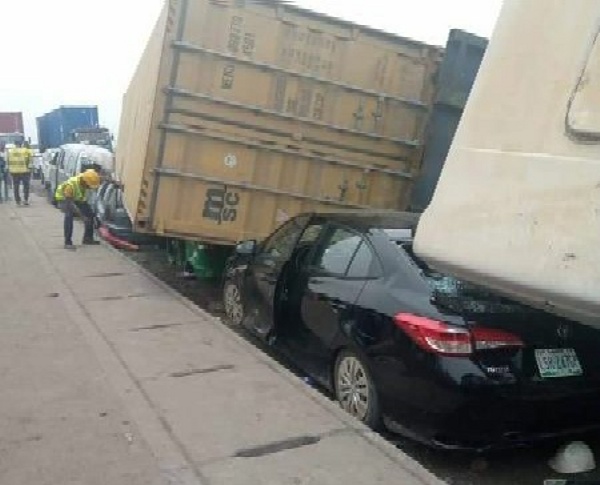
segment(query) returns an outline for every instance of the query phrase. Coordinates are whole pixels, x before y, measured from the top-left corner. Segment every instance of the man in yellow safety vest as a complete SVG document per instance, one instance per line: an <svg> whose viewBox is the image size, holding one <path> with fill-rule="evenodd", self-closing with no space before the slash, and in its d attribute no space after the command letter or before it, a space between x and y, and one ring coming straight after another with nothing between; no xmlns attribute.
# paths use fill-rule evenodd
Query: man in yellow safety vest
<svg viewBox="0 0 600 485"><path fill-rule="evenodd" d="M97 188L100 183L100 175L94 170L90 169L74 177L72 177L58 187L55 194L55 198L64 214L64 235L65 249L73 250L76 249L72 241L74 217L77 212L83 219L85 228L83 242L84 245L95 245L100 243L94 240L94 213L87 201L88 190Z"/></svg>
<svg viewBox="0 0 600 485"><path fill-rule="evenodd" d="M18 140L15 147L8 150L6 158L7 166L12 179L15 201L19 207L22 203L20 191L20 186L23 185L24 191L24 205L29 205L30 182L32 157L31 152L28 148L24 148L22 142Z"/></svg>

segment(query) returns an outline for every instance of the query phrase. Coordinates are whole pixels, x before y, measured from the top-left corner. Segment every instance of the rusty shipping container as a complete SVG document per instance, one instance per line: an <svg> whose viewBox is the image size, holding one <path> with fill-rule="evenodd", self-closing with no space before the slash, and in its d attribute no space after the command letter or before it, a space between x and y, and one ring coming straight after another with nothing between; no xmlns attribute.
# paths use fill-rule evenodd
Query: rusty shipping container
<svg viewBox="0 0 600 485"><path fill-rule="evenodd" d="M13 134L15 133L24 134L24 129L23 116L21 112L0 112L0 133L7 134Z"/></svg>
<svg viewBox="0 0 600 485"><path fill-rule="evenodd" d="M435 91L434 80L443 54L442 49L314 13L276 0L168 0L148 44L124 100L117 152L117 173L125 187L125 201L136 231L227 245L243 239L261 239L287 218L301 212L364 208L403 210L407 205L413 178L419 170L424 132Z"/></svg>

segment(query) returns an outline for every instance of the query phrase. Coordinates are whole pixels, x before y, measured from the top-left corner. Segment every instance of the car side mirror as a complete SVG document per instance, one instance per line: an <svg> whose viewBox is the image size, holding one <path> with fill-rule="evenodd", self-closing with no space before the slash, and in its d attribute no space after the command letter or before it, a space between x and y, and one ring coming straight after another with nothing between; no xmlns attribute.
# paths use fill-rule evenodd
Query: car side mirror
<svg viewBox="0 0 600 485"><path fill-rule="evenodd" d="M245 256L253 256L257 252L258 246L257 241L253 240L248 240L242 242L236 246L236 250L235 250L238 255Z"/></svg>

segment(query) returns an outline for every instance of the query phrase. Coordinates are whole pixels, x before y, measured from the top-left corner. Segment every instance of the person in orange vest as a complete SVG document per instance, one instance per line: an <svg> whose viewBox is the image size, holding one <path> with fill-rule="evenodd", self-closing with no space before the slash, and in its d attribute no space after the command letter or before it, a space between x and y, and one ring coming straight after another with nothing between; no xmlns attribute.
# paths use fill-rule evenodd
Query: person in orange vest
<svg viewBox="0 0 600 485"><path fill-rule="evenodd" d="M20 191L20 186L23 185L24 198L23 202L25 206L29 205L30 186L31 166L32 159L31 150L23 147L23 141L17 141L15 148L10 148L7 152L6 160L8 169L12 179L15 201L19 207L22 203Z"/></svg>

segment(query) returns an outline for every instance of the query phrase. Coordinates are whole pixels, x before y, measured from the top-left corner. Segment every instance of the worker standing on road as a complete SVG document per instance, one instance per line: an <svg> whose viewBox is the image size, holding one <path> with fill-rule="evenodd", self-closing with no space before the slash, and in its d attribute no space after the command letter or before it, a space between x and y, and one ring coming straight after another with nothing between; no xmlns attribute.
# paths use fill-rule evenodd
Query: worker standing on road
<svg viewBox="0 0 600 485"><path fill-rule="evenodd" d="M8 174L7 170L5 154L4 155L5 146L2 142L0 145L0 203L4 201L4 200L8 201Z"/></svg>
<svg viewBox="0 0 600 485"><path fill-rule="evenodd" d="M18 206L22 204L20 190L21 183L24 189L24 205L29 205L29 201L31 169L31 165L32 159L31 150L23 147L23 143L18 141L15 148L10 148L7 152L7 164L12 180L15 200Z"/></svg>
<svg viewBox="0 0 600 485"><path fill-rule="evenodd" d="M94 213L87 201L88 190L97 188L100 184L100 177L96 171L91 169L69 179L58 187L55 194L55 198L64 214L64 233L65 249L73 250L76 249L72 241L74 218L77 212L83 219L85 228L83 242L84 245L95 245L100 243L94 240Z"/></svg>

